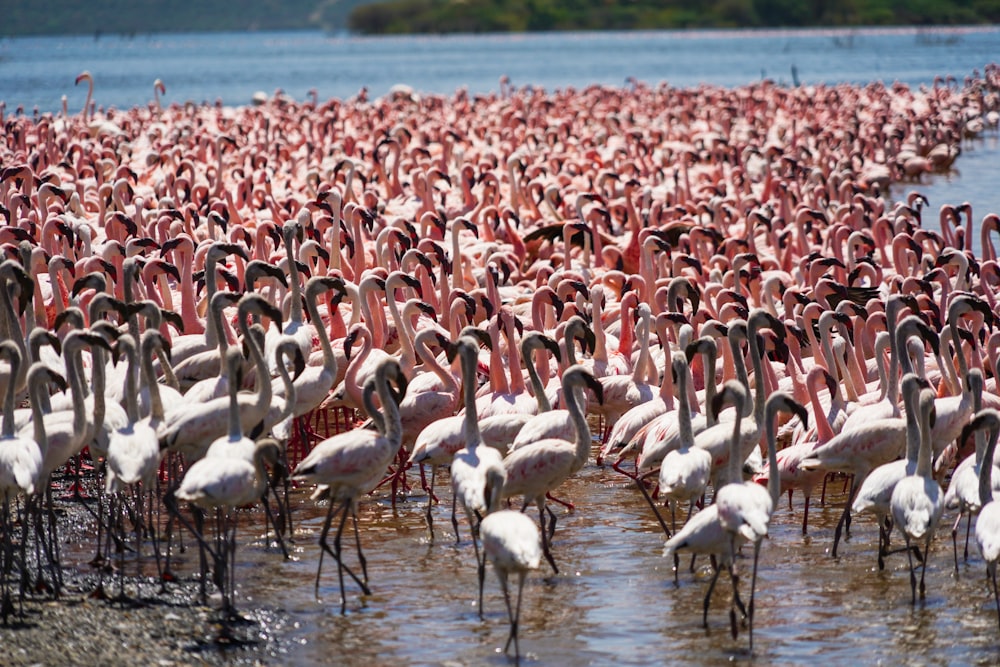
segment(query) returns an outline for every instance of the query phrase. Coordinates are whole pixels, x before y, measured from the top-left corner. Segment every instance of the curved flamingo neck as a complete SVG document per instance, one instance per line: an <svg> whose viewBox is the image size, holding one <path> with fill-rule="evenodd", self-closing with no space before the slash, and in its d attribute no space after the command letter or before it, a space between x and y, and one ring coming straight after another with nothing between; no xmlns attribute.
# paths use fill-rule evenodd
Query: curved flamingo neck
<svg viewBox="0 0 1000 667"><path fill-rule="evenodd" d="M578 367L567 371L563 378L563 393L569 414L576 431L575 461L578 467L585 464L589 455L591 446L591 435L581 403L581 397L580 392L585 382L582 375L586 371Z"/></svg>
<svg viewBox="0 0 1000 667"><path fill-rule="evenodd" d="M470 341L459 340L459 351L461 362L463 402L465 410L465 415L463 432L466 443L466 447L471 448L481 443L481 436L476 408L476 373L478 365L478 345Z"/></svg>
<svg viewBox="0 0 1000 667"><path fill-rule="evenodd" d="M816 423L817 439L819 443L823 443L833 438L835 434L830 424L825 411L820 401L818 393L818 385L824 380L823 369L818 367L814 367L807 376L807 386L810 403L813 409L814 417ZM831 401L835 398L831 394Z"/></svg>
<svg viewBox="0 0 1000 667"><path fill-rule="evenodd" d="M490 373L491 389L492 393L509 393L510 389L504 368L502 360L499 342L499 317L490 328L489 331L492 343L492 348L490 354Z"/></svg>
<svg viewBox="0 0 1000 667"><path fill-rule="evenodd" d="M350 360L345 377L345 391L357 405L363 404L362 395L362 388L358 382L358 377L360 370L366 361L372 347L371 335L367 328L362 325L357 327L357 335L361 342L361 348L355 357Z"/></svg>
<svg viewBox="0 0 1000 667"><path fill-rule="evenodd" d="M682 447L688 448L694 444L694 435L692 426L691 413L686 404L685 398L689 390L691 382L691 369L682 354L676 353L673 358L671 365L671 370L665 370L664 376L669 376L676 372L678 380L677 385L681 403L677 410L678 430Z"/></svg>
<svg viewBox="0 0 1000 667"><path fill-rule="evenodd" d="M521 346L522 360L527 370L530 384L538 405L538 414L549 412L552 408L545 391L543 382L536 366L532 361L531 357L535 350L541 350L541 345L537 343L532 344L530 338L522 338ZM546 369L546 380L548 379L547 364L544 364Z"/></svg>
<svg viewBox="0 0 1000 667"><path fill-rule="evenodd" d="M459 388L454 375L439 362L436 356L431 353L426 343L426 339L434 335L434 331L429 328L416 336L414 343L416 353L429 371L434 373L441 381L444 388L444 392L457 395ZM475 387L475 379L473 376L473 384Z"/></svg>
<svg viewBox="0 0 1000 667"><path fill-rule="evenodd" d="M329 336L323 324L316 301L318 297L319 290L311 290L307 287L305 298L305 306L312 322L322 351L324 368L328 374L335 378L338 372L338 362L332 349ZM333 312L336 308L330 308L332 322ZM342 319L339 324L343 327Z"/></svg>

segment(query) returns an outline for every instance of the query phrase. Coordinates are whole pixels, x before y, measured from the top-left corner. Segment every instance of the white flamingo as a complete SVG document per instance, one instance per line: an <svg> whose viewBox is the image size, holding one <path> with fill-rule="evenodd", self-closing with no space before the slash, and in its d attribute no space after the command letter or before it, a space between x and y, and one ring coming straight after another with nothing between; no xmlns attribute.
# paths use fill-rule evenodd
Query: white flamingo
<svg viewBox="0 0 1000 667"><path fill-rule="evenodd" d="M501 486L506 475L502 457L496 449L483 445L475 411L475 372L477 367L479 346L475 338L469 336L460 338L456 345L455 353L460 356L463 376L463 396L465 408L465 422L464 427L465 447L456 453L451 464L451 481L453 496L462 507L470 524L476 560L479 585L478 607L481 615L485 559L480 557L478 539L479 523L488 508L487 503L491 496L491 486L499 478Z"/></svg>
<svg viewBox="0 0 1000 667"><path fill-rule="evenodd" d="M0 515L0 529L3 539L3 567L0 576L2 591L0 602L0 615L5 624L13 606L7 583L12 564L14 526L10 519L9 502L22 493L28 500L22 519L22 532L19 564L21 568L26 567L27 532L36 494L40 489L43 459L47 444L42 405L47 383L53 381L65 388L65 380L43 363L35 362L26 374L31 404L33 433L29 436L16 434L14 430L13 415L16 393L12 383L8 383L4 401L3 418L3 428L0 434L0 500L3 504ZM4 341L0 346L0 355L8 357L8 367L13 375L17 374L16 365L20 363L16 345L10 341ZM19 597L19 613L23 615L24 590L22 585Z"/></svg>
<svg viewBox="0 0 1000 667"><path fill-rule="evenodd" d="M975 533L976 542L987 566L987 575L992 585L999 624L1000 622L1000 593L997 582L997 564L1000 559L1000 503L993 499L993 480L996 468L988 463L980 468L979 477L979 488L981 508L976 522ZM963 440L969 431L986 428L988 432L988 439L983 459L988 462L992 460L1000 431L1000 412L990 408L979 411L963 432Z"/></svg>
<svg viewBox="0 0 1000 667"><path fill-rule="evenodd" d="M341 556L341 538L348 513L354 520L356 529L356 504L360 496L373 490L382 478L400 446L402 432L397 404L389 387L390 377L400 383L400 390L405 392L405 380L397 361L389 358L378 365L373 383L374 390L366 387L370 412L373 416L379 413L370 402L371 391L377 391L383 412L375 421L378 432L362 429L357 429L331 437L317 444L294 471L293 478L317 484L319 488L314 496L328 496L331 502L319 539L322 551L328 553L337 561L341 596L341 613L346 612L343 576L345 570L367 596L371 593L367 583L366 562L361 552L360 543L356 530L355 534L364 581L343 563ZM332 550L326 542L333 517L341 516ZM322 564L322 553L317 571L316 590L318 594Z"/></svg>
<svg viewBox="0 0 1000 667"><path fill-rule="evenodd" d="M518 628L523 589L528 572L538 569L542 556L541 536L538 525L521 512L506 509L491 512L481 521L480 529L484 558L492 563L502 588L510 622L510 633L504 648L506 654L512 640L515 647L515 655L519 655ZM515 573L518 578L518 589L516 602L512 606L508 586L508 576ZM495 489L498 484L502 487L502 478L493 482L497 499L502 489Z"/></svg>
<svg viewBox="0 0 1000 667"><path fill-rule="evenodd" d="M689 502L688 517L692 515L695 503L704 493L710 477L712 465L712 456L707 450L694 447L695 437L692 429L690 412L684 405L677 410L677 419L680 443L680 447L667 453L661 464L659 472L659 494L671 507L672 530L676 530L676 508L678 503ZM672 373L678 377L678 387L680 396L686 396L689 388L691 370L683 354L676 353L671 362ZM677 565L675 554L675 577Z"/></svg>
<svg viewBox="0 0 1000 667"><path fill-rule="evenodd" d="M878 565L880 570L884 569L884 556L888 554L888 545L891 528L887 523L891 512L890 502L895 486L899 481L915 472L922 433L923 423L930 418L930 411L933 406L933 393L928 390L921 392L919 376L913 374L908 374L903 378L902 387L906 418L906 459L889 462L875 468L860 485L852 507L853 513L871 512L875 515L879 530Z"/></svg>
<svg viewBox="0 0 1000 667"><path fill-rule="evenodd" d="M754 544L754 561L751 582L751 593L747 612L749 631L749 645L752 652L753 637L754 595L760 546L762 541L768 534L770 520L780 495L780 479L776 475L768 480L767 491L756 482L730 483L717 490L715 501L720 522L733 541L731 553L736 554L736 536ZM777 469L776 424L777 412L782 411L797 415L807 427L808 416L803 406L794 401L790 395L784 392L774 392L767 400L764 417L769 463L773 469ZM739 471L731 470L731 475Z"/></svg>
<svg viewBox="0 0 1000 667"><path fill-rule="evenodd" d="M969 525L973 516L978 514L982 507L979 491L979 480L982 475L982 466L987 465L997 465L994 461L985 457L986 438L984 434L977 432L975 442L975 452L959 463L952 474L945 496L945 508L951 510L958 509L959 513L952 527L953 548L956 571L958 567L957 544L957 529L963 516L967 517ZM973 394L981 392L983 380L981 370L974 368L969 371L968 382L973 385ZM992 484L1000 491L1000 475L994 475ZM969 532L967 528L965 550L965 558L968 559L968 538ZM977 406L976 415L983 407ZM959 442L965 439L960 437Z"/></svg>
<svg viewBox="0 0 1000 667"><path fill-rule="evenodd" d="M925 594L924 578L931 540L944 510L944 493L932 475L932 451L930 425L926 422L922 424L920 445L915 472L899 481L893 490L890 502L892 518L904 536L909 560L912 603L916 603L917 585L913 562L913 553L910 547L913 540L921 543L922 568L919 587L921 600Z"/></svg>
<svg viewBox="0 0 1000 667"><path fill-rule="evenodd" d="M741 546L744 538L740 533L730 534L723 526L720 517L718 504L714 503L693 516L665 542L663 557L674 557L677 551L684 550L696 555L709 555L713 560L713 573L703 603L703 626L707 628L707 616L711 596L723 567L729 568L733 577L732 562L737 547ZM730 451L728 471L729 483L742 483L741 464L738 453L741 445L743 412L750 399L745 388L739 381L728 381L715 398L711 409L717 414L724 403L731 403L735 409L735 418L732 424L727 424L730 434L729 443ZM737 589L734 581L733 591L736 603L741 606L737 596ZM723 478L717 474L717 479Z"/></svg>
<svg viewBox="0 0 1000 667"><path fill-rule="evenodd" d="M603 400L603 387L586 368L576 365L566 370L563 375L565 401L572 416L576 430L575 442L552 438L543 439L522 447L508 455L504 460L507 481L504 487L504 497L523 496L525 505L534 502L538 508L542 537L543 552L554 571L559 573L549 548L550 538L555 529L556 515L546 507L546 494L552 491L570 476L581 469L586 462L590 452L591 442L590 432L582 406L582 388L586 386L593 390L599 401ZM545 513L549 512L550 524L547 531Z"/></svg>

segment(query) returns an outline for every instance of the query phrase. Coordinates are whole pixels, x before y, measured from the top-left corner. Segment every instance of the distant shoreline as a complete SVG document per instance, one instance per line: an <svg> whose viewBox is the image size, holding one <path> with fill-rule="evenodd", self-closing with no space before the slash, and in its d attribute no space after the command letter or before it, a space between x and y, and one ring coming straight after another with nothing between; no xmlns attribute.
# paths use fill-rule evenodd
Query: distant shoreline
<svg viewBox="0 0 1000 667"><path fill-rule="evenodd" d="M0 40L52 38L134 40L161 36L229 34L287 34L292 33L321 34L332 39L363 40L376 39L459 37L494 38L520 37L551 34L568 35L591 35L595 33L630 35L670 33L682 38L754 36L759 37L771 35L790 36L844 36L928 34L962 35L1000 31L1000 24L967 24L963 25L901 25L885 26L869 25L826 27L821 26L811 27L683 28L646 29L580 30L465 32L385 34L370 34L346 31L329 31L314 27L267 30L257 29L235 30L206 30L119 32L102 32L98 34L75 32L65 33L11 34L0 32Z"/></svg>

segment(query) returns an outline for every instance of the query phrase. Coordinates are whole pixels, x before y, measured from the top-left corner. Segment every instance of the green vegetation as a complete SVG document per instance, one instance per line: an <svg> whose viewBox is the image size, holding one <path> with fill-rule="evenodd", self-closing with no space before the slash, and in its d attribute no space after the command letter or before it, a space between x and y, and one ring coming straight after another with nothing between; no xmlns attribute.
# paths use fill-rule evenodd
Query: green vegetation
<svg viewBox="0 0 1000 667"><path fill-rule="evenodd" d="M1000 22L1000 0L701 0L397 0L386 2L367 0L207 0L186 3L173 0L4 0L0 9L0 35L77 34L132 34L160 32L319 29L337 32L347 29L365 34L676 28L917 24L967 24Z"/></svg>
<svg viewBox="0 0 1000 667"><path fill-rule="evenodd" d="M437 33L462 32L627 29L666 29L722 27L795 27L800 26L977 24L1000 21L1000 0L703 0L632 0L625 2L602 0L396 0L358 7L350 16L350 28L357 32L373 34L422 32Z"/></svg>

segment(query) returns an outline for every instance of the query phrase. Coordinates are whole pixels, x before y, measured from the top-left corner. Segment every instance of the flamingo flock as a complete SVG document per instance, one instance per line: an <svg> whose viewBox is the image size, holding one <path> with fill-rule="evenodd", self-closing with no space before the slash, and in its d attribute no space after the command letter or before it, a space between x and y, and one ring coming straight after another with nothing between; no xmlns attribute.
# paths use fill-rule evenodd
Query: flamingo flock
<svg viewBox="0 0 1000 667"><path fill-rule="evenodd" d="M908 555L913 605L925 597L924 573L944 510L959 510L952 531L957 571L959 520L977 515L975 533L996 594L995 444L997 437L1000 270L992 233L1000 231L997 213L976 218L969 203L943 203L929 225L930 202L917 191L894 203L888 188L952 166L966 141L996 128L1000 119L1000 68L990 64L961 84L780 87L767 80L743 87L595 86L551 92L505 84L499 94L418 96L400 89L383 98L297 102L282 95L248 107L161 103L165 83L154 82L155 103L120 112L95 105L93 76L82 112L3 116L0 147L0 388L4 398L0 451L0 609L4 621L22 614L26 598L61 595L64 566L55 514L58 504L83 500L98 525L96 557L86 566L123 575L125 554L150 545L164 587L175 578L178 530L191 532L200 551L201 591L218 588L225 620L235 617L236 525L243 508L263 501L277 542L305 539L294 527L288 494L305 484L327 509L314 588L320 597L324 554L336 561L342 614L349 608L348 580L366 597L373 590L358 528L357 505L379 495L401 513L415 506L396 502L425 496L429 544L434 544L435 477L448 465L454 537L460 544L459 505L472 538L482 615L485 566L491 562L503 587L515 656L520 655L518 626L525 578L545 560L558 579L555 503L586 513L559 498L560 485L589 465L610 463L671 519L660 521L677 579L679 550L709 556L713 569L702 621L723 567L732 579L731 634L753 627L757 558L782 492L804 491L803 533L813 489L838 475L851 481L830 554L857 516L870 511L877 519L879 568L895 550ZM755 559L748 606L740 598L739 549L749 542ZM341 545L350 518L357 559Z"/></svg>

